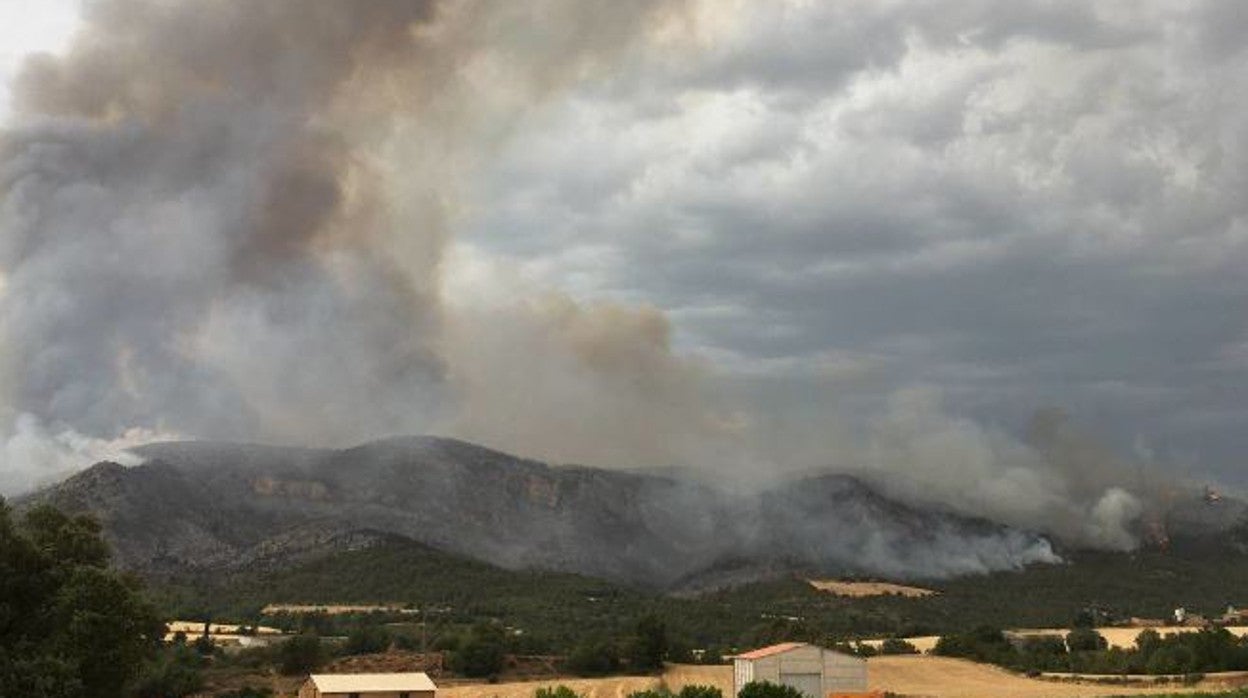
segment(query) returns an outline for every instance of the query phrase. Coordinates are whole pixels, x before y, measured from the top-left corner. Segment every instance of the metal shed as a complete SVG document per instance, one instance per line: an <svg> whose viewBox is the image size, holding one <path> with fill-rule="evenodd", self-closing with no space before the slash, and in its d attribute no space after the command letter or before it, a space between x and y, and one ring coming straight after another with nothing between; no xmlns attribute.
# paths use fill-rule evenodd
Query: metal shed
<svg viewBox="0 0 1248 698"><path fill-rule="evenodd" d="M825 698L832 694L862 692L867 691L867 664L864 659L804 643L789 642L757 649L733 657L734 671L733 695L736 696L745 685L753 681L764 681L792 686L810 698Z"/></svg>
<svg viewBox="0 0 1248 698"><path fill-rule="evenodd" d="M310 676L300 689L298 698L435 698L436 687L425 673L413 672L407 673L334 674L315 674Z"/></svg>

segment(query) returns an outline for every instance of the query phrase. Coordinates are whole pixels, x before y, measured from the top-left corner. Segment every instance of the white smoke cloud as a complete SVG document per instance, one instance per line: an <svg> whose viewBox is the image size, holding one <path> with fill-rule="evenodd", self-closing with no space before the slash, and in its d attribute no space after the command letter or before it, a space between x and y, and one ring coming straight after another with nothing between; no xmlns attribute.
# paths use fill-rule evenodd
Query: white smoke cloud
<svg viewBox="0 0 1248 698"><path fill-rule="evenodd" d="M1061 416L1043 426L1050 432L1035 436L1038 443L1028 444L968 419L950 416L938 390L928 387L900 391L891 396L886 413L872 424L864 451L844 453L845 464L859 463L863 474L884 490L908 501L946 507L955 511L1054 535L1071 544L1126 551L1137 546L1141 520L1147 509L1140 497L1123 488L1129 470L1095 445L1071 433ZM1052 413L1039 413L1037 423L1054 418Z"/></svg>
<svg viewBox="0 0 1248 698"><path fill-rule="evenodd" d="M176 439L176 434L136 428L129 429L114 439L103 439L87 436L68 428L54 429L44 424L34 415L22 414L11 420L10 429L0 432L0 463L6 467L0 467L0 492L19 492L29 487L50 484L82 468L83 464L107 460L127 465L137 464L140 460L128 451L132 448L153 441Z"/></svg>

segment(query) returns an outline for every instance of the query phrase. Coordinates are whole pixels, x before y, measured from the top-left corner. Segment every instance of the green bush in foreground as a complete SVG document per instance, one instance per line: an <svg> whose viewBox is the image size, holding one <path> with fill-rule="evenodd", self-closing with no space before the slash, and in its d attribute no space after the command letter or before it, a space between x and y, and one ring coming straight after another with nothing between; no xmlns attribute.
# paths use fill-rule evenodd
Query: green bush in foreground
<svg viewBox="0 0 1248 698"><path fill-rule="evenodd" d="M204 680L199 667L204 660L196 651L185 645L175 644L163 651L160 656L145 668L133 688L134 698L183 698L203 688Z"/></svg>
<svg viewBox="0 0 1248 698"><path fill-rule="evenodd" d="M719 688L708 685L689 685L682 688L678 694L678 698L723 698L722 692Z"/></svg>
<svg viewBox="0 0 1248 698"><path fill-rule="evenodd" d="M637 691L629 694L626 698L723 698L722 691L714 686L704 685L689 685L684 687L677 693L673 693L664 686L650 690Z"/></svg>
<svg viewBox="0 0 1248 698"><path fill-rule="evenodd" d="M738 698L804 698L804 694L797 689L787 685L773 683L766 681L755 681L747 683L739 692Z"/></svg>
<svg viewBox="0 0 1248 698"><path fill-rule="evenodd" d="M16 521L7 505L0 498L0 698L98 698L120 696L156 654L165 628L152 607L147 603L137 582L108 569L109 552L96 522L88 517L69 517L51 507L37 506Z"/></svg>
<svg viewBox="0 0 1248 698"><path fill-rule="evenodd" d="M537 689L534 694L534 698L581 698L572 688L562 684L552 687L541 687Z"/></svg>

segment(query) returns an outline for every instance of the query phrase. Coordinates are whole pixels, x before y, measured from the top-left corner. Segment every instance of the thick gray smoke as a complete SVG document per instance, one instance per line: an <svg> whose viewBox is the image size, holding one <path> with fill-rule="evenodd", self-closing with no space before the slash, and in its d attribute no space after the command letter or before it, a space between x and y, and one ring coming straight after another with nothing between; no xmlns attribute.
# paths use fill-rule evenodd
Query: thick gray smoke
<svg viewBox="0 0 1248 698"><path fill-rule="evenodd" d="M752 410L716 398L712 369L673 350L670 322L658 308L577 302L555 290L499 281L507 272L482 262L475 268L514 296L475 298L471 278L444 278L457 225L473 208L472 176L530 110L571 85L591 80L638 51L697 51L696 10L679 1L541 0L525 3L356 0L352 2L103 0L88 4L84 27L66 55L31 59L15 86L15 118L0 140L0 491L12 492L149 438L174 436L340 446L390 434L437 432L458 435L529 456L599 465L706 464L739 473L818 466L866 472L894 494L1111 548L1131 547L1146 502L1126 488L1114 460L1049 428L1028 445L944 414L937 398L923 392L901 392L865 436L825 425L792 439Z"/></svg>
<svg viewBox="0 0 1248 698"><path fill-rule="evenodd" d="M1154 513L1158 505L1127 464L1073 427L1059 410L1042 410L1033 417L1025 444L968 420L947 417L935 392L913 389L893 396L887 414L876 424L860 461L866 476L886 491L907 501L945 505L953 510L1055 535L1070 543L1124 551L1139 545L1144 515Z"/></svg>
<svg viewBox="0 0 1248 698"><path fill-rule="evenodd" d="M520 417L550 408L542 394L502 402L482 357L550 369L552 384L582 383L590 394L639 371L660 383L665 362L680 372L652 311L582 309L573 304L512 309L513 335L482 336L490 324L460 323L447 334L438 275L466 178L524 109L568 83L592 75L630 44L682 21L679 3L544 2L521 6L382 0L339 3L109 0L88 5L84 29L66 56L31 59L15 88L18 116L0 144L0 274L5 286L0 301L0 396L10 434L4 457L10 487L24 478L13 473L115 449L49 446L35 462L28 456L31 431L120 439L135 427L187 436L339 445L387 434L457 429L487 438L498 409L515 408ZM532 338L525 349L546 354L520 359L507 344L511 336ZM629 432L602 443L612 456L639 435ZM616 425L646 419L626 404L627 420L600 415ZM574 378L558 376L565 353L572 358Z"/></svg>

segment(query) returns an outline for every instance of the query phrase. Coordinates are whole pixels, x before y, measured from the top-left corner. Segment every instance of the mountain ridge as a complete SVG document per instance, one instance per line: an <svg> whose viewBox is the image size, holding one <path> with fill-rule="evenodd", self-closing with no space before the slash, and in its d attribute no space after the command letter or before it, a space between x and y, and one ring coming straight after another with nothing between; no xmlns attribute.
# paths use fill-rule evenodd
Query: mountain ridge
<svg viewBox="0 0 1248 698"><path fill-rule="evenodd" d="M889 499L862 481L846 475L822 474L743 493L663 473L611 470L541 463L458 440L427 437L395 437L340 450L268 447L224 443L169 442L134 449L141 465L99 464L28 498L99 517L121 566L151 577L280 564L336 550L376 534L394 535L506 568L546 569L653 587L724 585L775 568L797 565L832 573L869 574L899 578L939 578L1058 561L1047 537L980 519L919 508ZM738 561L736 574L724 574L726 560Z"/></svg>

